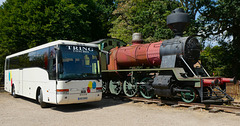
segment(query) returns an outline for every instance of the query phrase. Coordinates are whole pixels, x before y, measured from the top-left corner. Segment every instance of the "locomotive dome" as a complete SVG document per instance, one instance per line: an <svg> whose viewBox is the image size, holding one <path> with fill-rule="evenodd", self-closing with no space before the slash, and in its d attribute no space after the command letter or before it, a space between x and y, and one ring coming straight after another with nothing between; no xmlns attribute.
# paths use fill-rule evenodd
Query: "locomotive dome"
<svg viewBox="0 0 240 126"><path fill-rule="evenodd" d="M178 8L174 10L174 12L173 10L171 14L167 16L167 24L170 29L174 32L176 36L182 36L184 29L186 26L190 21L189 15L187 13L186 14L182 8Z"/></svg>

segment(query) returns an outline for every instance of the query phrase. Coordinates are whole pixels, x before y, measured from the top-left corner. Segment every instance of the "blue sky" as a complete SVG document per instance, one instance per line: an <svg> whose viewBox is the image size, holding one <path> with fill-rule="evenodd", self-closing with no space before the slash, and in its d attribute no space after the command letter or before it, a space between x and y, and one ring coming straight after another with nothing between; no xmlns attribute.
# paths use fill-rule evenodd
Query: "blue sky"
<svg viewBox="0 0 240 126"><path fill-rule="evenodd" d="M1 4L7 0L0 0L0 5L3 5Z"/></svg>

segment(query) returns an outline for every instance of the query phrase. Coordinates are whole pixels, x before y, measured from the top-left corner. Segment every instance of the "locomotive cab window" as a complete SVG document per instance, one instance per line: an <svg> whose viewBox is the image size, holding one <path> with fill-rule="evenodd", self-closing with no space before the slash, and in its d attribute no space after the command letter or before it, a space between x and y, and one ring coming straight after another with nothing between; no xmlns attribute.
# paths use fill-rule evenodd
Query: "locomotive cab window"
<svg viewBox="0 0 240 126"><path fill-rule="evenodd" d="M109 46L113 45L112 44L112 41L109 41Z"/></svg>

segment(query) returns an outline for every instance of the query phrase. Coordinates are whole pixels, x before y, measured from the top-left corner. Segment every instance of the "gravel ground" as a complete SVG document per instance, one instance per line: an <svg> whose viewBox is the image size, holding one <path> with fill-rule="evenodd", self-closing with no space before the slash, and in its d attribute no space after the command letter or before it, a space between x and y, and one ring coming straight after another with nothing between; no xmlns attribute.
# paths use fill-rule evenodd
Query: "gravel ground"
<svg viewBox="0 0 240 126"><path fill-rule="evenodd" d="M169 106L157 106L156 104L152 104L148 105L141 102L137 103L129 102L124 102L120 100L106 99L101 100L103 101L97 102L59 106L53 106L49 108L43 109L33 100L21 97L19 98L14 98L6 92L0 92L0 125L3 126L7 125L11 126L15 125L20 126L22 125L27 126L49 125L70 126L96 126L94 125L103 126L194 126L240 126L240 117L233 114L220 112L221 113L210 113L204 110L199 110L191 111L186 108L172 108Z"/></svg>

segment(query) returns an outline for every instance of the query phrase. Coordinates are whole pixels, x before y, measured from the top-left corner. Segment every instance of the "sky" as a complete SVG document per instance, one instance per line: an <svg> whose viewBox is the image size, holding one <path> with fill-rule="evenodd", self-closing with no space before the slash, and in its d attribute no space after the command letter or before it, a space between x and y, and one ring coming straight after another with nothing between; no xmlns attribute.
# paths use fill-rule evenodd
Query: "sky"
<svg viewBox="0 0 240 126"><path fill-rule="evenodd" d="M0 0L0 5L3 5L1 4L7 0Z"/></svg>

